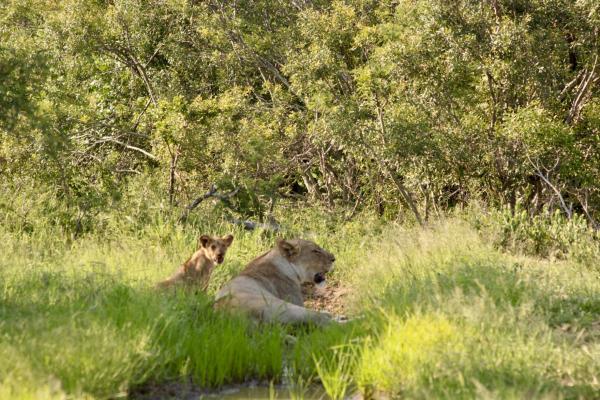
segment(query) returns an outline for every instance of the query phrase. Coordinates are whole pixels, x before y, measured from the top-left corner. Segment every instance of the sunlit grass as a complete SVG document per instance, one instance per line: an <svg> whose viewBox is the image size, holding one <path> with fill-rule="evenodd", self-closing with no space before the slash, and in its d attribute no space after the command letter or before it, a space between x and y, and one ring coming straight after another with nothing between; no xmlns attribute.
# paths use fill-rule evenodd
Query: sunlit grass
<svg viewBox="0 0 600 400"><path fill-rule="evenodd" d="M363 275L355 280L357 309L371 310L376 329L365 346L358 370L357 379L364 392L380 390L419 398L496 397L503 398L542 397L591 397L599 388L600 365L594 361L600 358L597 328L591 323L600 319L600 280L595 271L570 262L551 262L502 254L492 248L485 240L459 221L448 221L427 230L407 231L396 228L395 239L381 245L382 251L362 268ZM563 324L568 322L571 334L565 333Z"/></svg>
<svg viewBox="0 0 600 400"><path fill-rule="evenodd" d="M387 326L377 341L365 349L360 365L361 374L359 383L363 387L379 388L388 391L396 392L405 386L413 386L418 383L418 379L429 371L424 371L443 354L450 351L460 351L458 338L460 334L460 330L444 317L430 315L418 316L414 315L404 320L395 317L391 317Z"/></svg>
<svg viewBox="0 0 600 400"><path fill-rule="evenodd" d="M0 398L119 397L144 384L191 379L201 387L214 387L255 378L267 382L289 382L295 397L301 399L310 383L321 383L331 398L342 398L357 389L367 394L385 392L411 398L520 398L524 397L591 398L600 388L600 331L600 280L595 269L567 260L558 262L504 254L493 248L485 236L457 219L437 223L425 229L384 226L371 219L335 225L309 216L291 225L286 235L310 237L335 253L338 260L333 279L351 288L348 303L350 315L358 318L345 325L322 328L291 328L274 325L255 326L243 318L227 316L212 311L210 296L217 287L273 243L274 235L234 230L235 239L224 265L217 268L208 295L194 292L156 292L153 284L170 273L192 252L199 232L230 233L232 226L218 221L182 228L160 220L141 234L133 234L125 227L119 235L87 235L75 240L55 234L0 232L0 360ZM293 347L284 340L288 333L298 337Z"/></svg>

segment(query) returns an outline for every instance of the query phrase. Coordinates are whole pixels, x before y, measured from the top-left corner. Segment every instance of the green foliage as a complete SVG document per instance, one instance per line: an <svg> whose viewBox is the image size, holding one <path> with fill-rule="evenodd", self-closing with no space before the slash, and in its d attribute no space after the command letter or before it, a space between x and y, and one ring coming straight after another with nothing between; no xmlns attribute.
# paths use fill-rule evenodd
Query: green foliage
<svg viewBox="0 0 600 400"><path fill-rule="evenodd" d="M523 208L518 208L515 212L505 209L498 211L492 211L487 214L473 213L472 222L475 227L491 237L494 245L511 252L548 257L554 259L572 259L593 267L600 254L600 241L596 234L589 226L584 217L577 215L568 220L558 209L552 213L545 213L531 217Z"/></svg>
<svg viewBox="0 0 600 400"><path fill-rule="evenodd" d="M408 209L418 221L442 210L475 199L494 206L520 203L537 214L545 206L556 210L558 193L593 221L599 219L597 105L598 10L593 2L479 2L427 0L373 3L368 1L254 2L117 1L113 2L11 0L2 5L0 111L0 173L8 177L31 177L56 191L74 214L83 209L98 213L126 190L130 180L140 173L155 176L163 197L173 206L184 206L217 182L222 188L240 187L238 198L232 199L231 212L263 219L275 197L304 196L329 208L370 209L393 219Z"/></svg>

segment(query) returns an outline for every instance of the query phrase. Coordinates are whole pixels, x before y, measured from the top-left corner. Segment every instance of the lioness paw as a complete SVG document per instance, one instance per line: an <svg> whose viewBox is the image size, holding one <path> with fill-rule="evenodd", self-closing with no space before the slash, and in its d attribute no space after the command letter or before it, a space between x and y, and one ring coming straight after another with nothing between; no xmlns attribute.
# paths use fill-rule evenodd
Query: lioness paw
<svg viewBox="0 0 600 400"><path fill-rule="evenodd" d="M338 323L343 324L344 324L350 321L350 320L347 316L343 315L341 315L333 317L333 320Z"/></svg>

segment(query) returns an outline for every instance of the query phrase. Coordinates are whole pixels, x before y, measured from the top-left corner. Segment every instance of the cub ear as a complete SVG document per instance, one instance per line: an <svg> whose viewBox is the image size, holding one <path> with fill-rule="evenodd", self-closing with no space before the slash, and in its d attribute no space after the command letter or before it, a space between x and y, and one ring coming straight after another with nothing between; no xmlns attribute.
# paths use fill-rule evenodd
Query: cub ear
<svg viewBox="0 0 600 400"><path fill-rule="evenodd" d="M231 244L234 238L233 235L230 234L222 238L223 242L229 247Z"/></svg>
<svg viewBox="0 0 600 400"><path fill-rule="evenodd" d="M204 247L205 248L207 247L211 240L211 238L207 235L201 235L198 240L198 248Z"/></svg>
<svg viewBox="0 0 600 400"><path fill-rule="evenodd" d="M290 242L285 240L286 239L280 239L276 242L281 252L287 257L291 257L297 255L299 252L299 248L295 245Z"/></svg>

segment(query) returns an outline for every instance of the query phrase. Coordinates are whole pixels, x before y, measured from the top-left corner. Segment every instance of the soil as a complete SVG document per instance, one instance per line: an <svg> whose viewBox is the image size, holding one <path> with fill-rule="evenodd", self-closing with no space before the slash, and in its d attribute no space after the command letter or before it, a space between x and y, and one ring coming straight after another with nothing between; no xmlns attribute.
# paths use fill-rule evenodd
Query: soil
<svg viewBox="0 0 600 400"><path fill-rule="evenodd" d="M190 400L213 399L247 400L254 399L267 399L274 397L280 400L294 398L289 388L284 385L274 385L271 387L268 382L256 381L255 380L239 384L226 385L218 389L210 390L204 390L195 385L190 382L165 382L157 384L147 384L130 392L128 397L132 399L141 400L153 400L176 399ZM323 388L317 385L304 389L303 398L309 400L319 400L328 398Z"/></svg>
<svg viewBox="0 0 600 400"><path fill-rule="evenodd" d="M350 291L336 282L328 282L327 287L322 290L317 289L314 284L311 283L303 285L302 289L305 301L304 303L305 307L320 311L325 311L337 316L345 316L347 311L346 304L346 298Z"/></svg>

